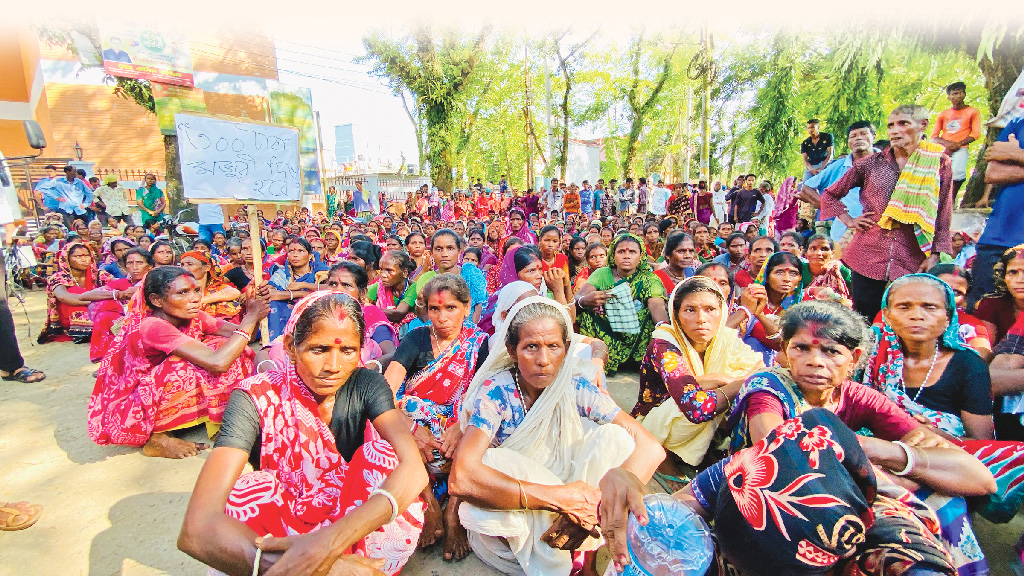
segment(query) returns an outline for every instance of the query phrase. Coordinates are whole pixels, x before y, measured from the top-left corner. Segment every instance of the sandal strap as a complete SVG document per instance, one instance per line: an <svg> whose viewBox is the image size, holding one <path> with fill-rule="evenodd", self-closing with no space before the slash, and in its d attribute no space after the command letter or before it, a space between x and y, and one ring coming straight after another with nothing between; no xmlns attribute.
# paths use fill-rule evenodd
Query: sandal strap
<svg viewBox="0 0 1024 576"><path fill-rule="evenodd" d="M0 512L6 512L10 515L6 522L6 526L13 526L20 523L15 520L20 516L23 516L27 518L31 518L32 514L23 511L18 509L5 507L0 507Z"/></svg>

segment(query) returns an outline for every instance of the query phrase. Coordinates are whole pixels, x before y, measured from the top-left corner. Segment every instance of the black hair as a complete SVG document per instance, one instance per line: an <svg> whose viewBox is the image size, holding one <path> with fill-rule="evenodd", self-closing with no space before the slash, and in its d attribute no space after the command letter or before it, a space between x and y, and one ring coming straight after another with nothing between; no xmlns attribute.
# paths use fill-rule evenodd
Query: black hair
<svg viewBox="0 0 1024 576"><path fill-rule="evenodd" d="M870 129L873 136L876 132L876 128L870 121L863 120L854 122L848 127L847 136L855 130L866 128Z"/></svg>
<svg viewBox="0 0 1024 576"><path fill-rule="evenodd" d="M718 268L724 271L729 281L730 289L730 293L727 297L732 295L736 290L735 278L729 267L720 263L721 262L710 261L699 266L694 272L693 277L700 276L704 276L707 271L714 268Z"/></svg>
<svg viewBox="0 0 1024 576"><path fill-rule="evenodd" d="M147 263L151 267L155 266L155 262L151 253L148 251L140 247L131 247L123 256L123 260L126 261L129 255L138 255L142 257Z"/></svg>
<svg viewBox="0 0 1024 576"><path fill-rule="evenodd" d="M517 237L513 236L504 240L502 248L502 254L506 253L513 246L519 244L524 244L523 240Z"/></svg>
<svg viewBox="0 0 1024 576"><path fill-rule="evenodd" d="M693 237L683 231L679 233L670 235L666 240L664 248L663 255L666 261L669 259L669 255L675 251L683 241L688 240L692 243L696 250L696 243Z"/></svg>
<svg viewBox="0 0 1024 576"><path fill-rule="evenodd" d="M303 310L297 320L292 335L292 346L297 347L302 346L313 333L313 328L319 320L329 317L334 318L349 318L355 322L359 339L359 347L363 346L365 335L365 322L360 304L348 294L333 293L318 299Z"/></svg>
<svg viewBox="0 0 1024 576"><path fill-rule="evenodd" d="M787 310L780 323L781 339L784 345L790 341L800 329L807 327L813 330L813 336L834 341L850 350L863 347L869 342L869 331L862 316L848 307L835 302L811 300L795 304Z"/></svg>
<svg viewBox="0 0 1024 576"><path fill-rule="evenodd" d="M554 232L558 233L560 239L562 234L561 230L557 226L551 225L547 225L542 227L538 233L537 236L538 239L542 238L544 235L550 232Z"/></svg>
<svg viewBox="0 0 1024 576"><path fill-rule="evenodd" d="M660 235L664 235L669 229L676 225L676 222L669 218L665 218L656 225L658 229ZM653 226L655 224L648 224L647 227ZM646 234L646 227L645 232Z"/></svg>
<svg viewBox="0 0 1024 576"><path fill-rule="evenodd" d="M455 231L449 228L442 228L435 231L430 240L430 247L432 251L435 242L439 237L448 236L454 239L458 250L461 250L463 246L463 240Z"/></svg>
<svg viewBox="0 0 1024 576"><path fill-rule="evenodd" d="M788 237L793 239L796 244L802 249L806 248L805 240L802 235L794 231L788 231L783 233L780 240Z"/></svg>
<svg viewBox="0 0 1024 576"><path fill-rule="evenodd" d="M463 250L462 254L464 260L465 254L469 253L473 254L477 257L477 261L479 264L482 260L482 252L480 248L474 247L468 247Z"/></svg>
<svg viewBox="0 0 1024 576"><path fill-rule="evenodd" d="M287 251L287 247L294 243L300 244L308 253L312 254L313 250L311 245L308 240L300 236L287 236L284 246L286 247L286 253Z"/></svg>
<svg viewBox="0 0 1024 576"><path fill-rule="evenodd" d="M349 272L353 276L356 286L360 293L366 291L368 286L368 275L366 270L354 262L343 260L333 265L329 270L328 275L328 280L335 272L343 270Z"/></svg>
<svg viewBox="0 0 1024 576"><path fill-rule="evenodd" d="M370 242L358 241L350 244L350 253L354 256L359 258L363 261L367 271L371 270L375 270L379 268L379 262L382 252L380 247Z"/></svg>
<svg viewBox="0 0 1024 576"><path fill-rule="evenodd" d="M207 250L212 251L212 244L206 240L200 239L196 239L191 245L190 250L195 250L199 245L206 246Z"/></svg>
<svg viewBox="0 0 1024 576"><path fill-rule="evenodd" d="M938 277L945 274L960 277L966 281L969 290L973 283L973 279L970 271L955 264L951 263L945 263L941 264L937 264L928 270L928 274Z"/></svg>
<svg viewBox="0 0 1024 576"><path fill-rule="evenodd" d="M820 123L819 119L816 118L812 118L807 121L807 124L820 124Z"/></svg>
<svg viewBox="0 0 1024 576"><path fill-rule="evenodd" d="M410 241L414 236L418 236L422 238L426 245L426 236L421 232L415 231L411 231L405 238L403 246L407 246Z"/></svg>
<svg viewBox="0 0 1024 576"><path fill-rule="evenodd" d="M683 300L690 294L706 292L714 294L718 299L720 304L724 308L726 295L722 294L720 289L714 281L708 277L695 275L680 282L672 293L673 301L672 319L677 318ZM724 309L723 313L727 313Z"/></svg>
<svg viewBox="0 0 1024 576"><path fill-rule="evenodd" d="M966 88L967 88L965 83L961 81L957 81L952 83L947 86L945 90L947 94L955 90L962 90L966 92Z"/></svg>
<svg viewBox="0 0 1024 576"><path fill-rule="evenodd" d="M118 245L126 245L130 249L136 246L130 242L126 240L120 239L111 240L110 249L112 255ZM123 257L119 259L119 262L124 263L124 255L121 256Z"/></svg>
<svg viewBox="0 0 1024 576"><path fill-rule="evenodd" d="M486 237L483 230L479 228L472 228L467 234L467 239L475 235L479 236L486 241Z"/></svg>
<svg viewBox="0 0 1024 576"><path fill-rule="evenodd" d="M377 240L370 236L363 234L355 234L350 237L350 241L353 242L363 241L372 243Z"/></svg>
<svg viewBox="0 0 1024 576"><path fill-rule="evenodd" d="M74 253L80 249L84 249L92 255L92 251L88 244L81 242L75 242L70 244L67 250L67 257L70 258Z"/></svg>
<svg viewBox="0 0 1024 576"><path fill-rule="evenodd" d="M746 243L748 243L746 236L743 232L734 232L729 235L724 243L724 247L727 251L735 239L742 239Z"/></svg>
<svg viewBox="0 0 1024 576"><path fill-rule="evenodd" d="M1019 256L1024 257L1024 248L1019 248L1016 247L1007 249L993 266L992 273L994 288L993 292L985 295L986 298L991 297L1003 297L1010 294L1009 289L1005 281L1006 268L1012 260Z"/></svg>
<svg viewBox="0 0 1024 576"><path fill-rule="evenodd" d="M788 252L776 252L770 257L764 265L764 275L766 288L768 287L769 277L773 270L779 266L786 264L794 266L798 272L802 273L802 262L798 256Z"/></svg>
<svg viewBox="0 0 1024 576"><path fill-rule="evenodd" d="M834 243L830 236L823 234L818 233L814 234L808 238L806 246L809 248L811 243L815 241L822 240L827 242L830 248L834 250Z"/></svg>
<svg viewBox="0 0 1024 576"><path fill-rule="evenodd" d="M646 234L649 229L653 228L659 231L659 235L663 233L660 229L660 224L648 223L644 225L643 230L644 234Z"/></svg>
<svg viewBox="0 0 1024 576"><path fill-rule="evenodd" d="M414 261L412 259L407 252L390 250L383 253L381 259L387 257L394 260L399 269L405 271L407 276L417 269L418 264Z"/></svg>
<svg viewBox="0 0 1024 576"><path fill-rule="evenodd" d="M517 274L535 261L541 261L541 255L538 249L533 245L526 245L517 250L513 258L515 270Z"/></svg>
<svg viewBox="0 0 1024 576"><path fill-rule="evenodd" d="M765 240L769 240L772 244L773 248L773 252L780 252L779 243L773 237L769 236L757 236L749 244L752 251L754 244L760 241Z"/></svg>
<svg viewBox="0 0 1024 576"><path fill-rule="evenodd" d="M449 273L434 275L425 285L419 297L423 302L427 302L431 296L443 292L448 292L457 300L462 303L468 305L471 303L471 296L467 282L460 275Z"/></svg>
<svg viewBox="0 0 1024 576"><path fill-rule="evenodd" d="M161 298L166 297L171 284L180 277L185 275L195 278L190 272L179 266L168 265L155 268L146 275L143 287L143 294L145 302L150 309L156 309L151 300L151 296L155 295Z"/></svg>

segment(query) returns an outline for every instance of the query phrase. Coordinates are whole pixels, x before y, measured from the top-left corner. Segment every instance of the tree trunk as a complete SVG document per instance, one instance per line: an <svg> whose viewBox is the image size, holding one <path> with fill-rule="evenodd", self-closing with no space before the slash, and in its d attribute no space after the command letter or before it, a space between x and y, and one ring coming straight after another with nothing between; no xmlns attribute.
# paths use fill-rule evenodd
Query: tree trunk
<svg viewBox="0 0 1024 576"><path fill-rule="evenodd" d="M991 60L987 57L982 58L978 65L985 78L985 87L988 93L988 116L994 116L997 112L1002 100L1018 77L1024 64L1024 44L1015 41L1009 33L993 51ZM983 156L983 147L976 162L974 173L965 186L962 205L971 208L983 195L985 188L984 178L987 165ZM987 128L984 141L985 147L995 141L1001 130L997 128ZM976 45L968 45L967 51L973 57L977 52Z"/></svg>
<svg viewBox="0 0 1024 576"><path fill-rule="evenodd" d="M560 180L565 182L568 156L569 136L569 121L570 117L569 104L569 100L571 88L571 79L568 71L564 71L564 76L566 84L561 105L561 109L563 117L562 127L561 148L558 159L560 170ZM565 66L563 61L563 67Z"/></svg>
<svg viewBox="0 0 1024 576"><path fill-rule="evenodd" d="M182 179L177 135L165 135L164 138L166 192L171 213L173 213L186 207L187 203L183 194Z"/></svg>
<svg viewBox="0 0 1024 576"><path fill-rule="evenodd" d="M622 175L623 181L628 177L632 177L633 173L633 165L636 153L637 146L644 121L635 113L626 142L625 151L622 163Z"/></svg>

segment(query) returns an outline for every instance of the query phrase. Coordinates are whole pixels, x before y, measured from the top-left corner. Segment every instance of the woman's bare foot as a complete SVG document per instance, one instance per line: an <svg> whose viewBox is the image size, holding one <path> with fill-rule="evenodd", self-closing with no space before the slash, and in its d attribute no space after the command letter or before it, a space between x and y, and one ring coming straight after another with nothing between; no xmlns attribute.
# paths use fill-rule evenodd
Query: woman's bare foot
<svg viewBox="0 0 1024 576"><path fill-rule="evenodd" d="M145 456L152 457L160 457L174 459L181 459L197 455L199 452L207 448L207 444L199 444L174 437L166 433L154 433L143 447L142 451Z"/></svg>
<svg viewBox="0 0 1024 576"><path fill-rule="evenodd" d="M424 512L424 524L419 541L418 548L426 548L436 543L439 538L443 535L443 523L441 506L433 494L430 485L421 493L421 498L424 502L426 506Z"/></svg>
<svg viewBox="0 0 1024 576"><path fill-rule="evenodd" d="M470 549L468 541L468 534L465 528L461 525L458 514L459 499L450 495L444 513L444 534L445 538L443 555L445 560L461 561L468 556Z"/></svg>

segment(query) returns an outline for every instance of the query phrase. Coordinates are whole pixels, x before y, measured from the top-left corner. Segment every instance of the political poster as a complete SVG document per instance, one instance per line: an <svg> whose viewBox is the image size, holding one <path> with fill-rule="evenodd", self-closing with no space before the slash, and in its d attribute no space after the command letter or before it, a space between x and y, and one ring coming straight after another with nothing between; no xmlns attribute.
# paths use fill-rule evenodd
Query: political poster
<svg viewBox="0 0 1024 576"><path fill-rule="evenodd" d="M187 35L182 31L168 28L156 22L102 22L100 29L101 57L105 72L110 76L146 80L190 87L194 85L193 71Z"/></svg>

